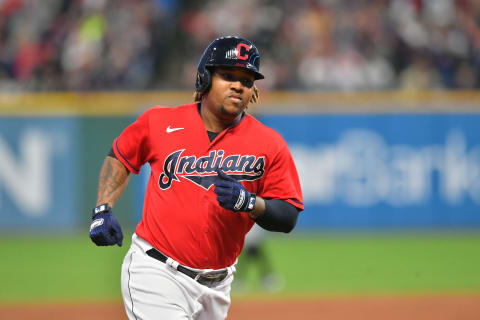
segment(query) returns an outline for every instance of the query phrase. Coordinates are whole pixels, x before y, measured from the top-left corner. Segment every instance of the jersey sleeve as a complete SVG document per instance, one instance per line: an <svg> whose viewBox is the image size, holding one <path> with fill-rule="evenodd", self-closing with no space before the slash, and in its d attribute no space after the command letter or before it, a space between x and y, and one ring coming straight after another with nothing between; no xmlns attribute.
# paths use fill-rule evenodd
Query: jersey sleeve
<svg viewBox="0 0 480 320"><path fill-rule="evenodd" d="M267 199L277 199L284 200L301 210L304 210L303 198L299 179L296 167L290 152L286 143L281 137L279 143L276 145L280 148L275 151L270 164L269 164L265 173L262 189L260 196Z"/></svg>
<svg viewBox="0 0 480 320"><path fill-rule="evenodd" d="M138 117L135 121L126 128L123 131L113 142L112 148L118 160L122 162L130 172L138 174L142 165L146 163L149 159L150 154L149 131L149 113L147 112Z"/></svg>

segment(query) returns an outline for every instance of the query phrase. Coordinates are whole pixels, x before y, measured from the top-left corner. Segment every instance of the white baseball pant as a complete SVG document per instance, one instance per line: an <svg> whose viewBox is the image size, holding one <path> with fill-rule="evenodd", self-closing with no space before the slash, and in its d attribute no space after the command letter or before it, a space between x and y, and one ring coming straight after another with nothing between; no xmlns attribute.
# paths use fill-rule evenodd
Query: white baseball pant
<svg viewBox="0 0 480 320"><path fill-rule="evenodd" d="M152 248L150 244L133 233L131 246L124 259L121 274L121 290L127 315L130 320L144 320L161 319L204 320L225 319L231 302L230 297L231 285L235 271L235 265L227 268L228 274L225 279L211 286L203 285L172 267L147 255L146 251ZM206 272L214 270L204 270L189 268L197 272Z"/></svg>

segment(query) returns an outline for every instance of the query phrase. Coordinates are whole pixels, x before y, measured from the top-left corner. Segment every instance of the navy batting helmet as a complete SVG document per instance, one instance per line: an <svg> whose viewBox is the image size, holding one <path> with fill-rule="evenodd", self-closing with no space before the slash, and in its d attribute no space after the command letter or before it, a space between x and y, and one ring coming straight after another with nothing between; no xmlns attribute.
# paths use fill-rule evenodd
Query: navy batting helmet
<svg viewBox="0 0 480 320"><path fill-rule="evenodd" d="M211 42L204 52L198 64L197 71L197 76L195 86L197 92L206 92L211 87L211 74L208 68L217 66L238 67L245 68L254 73L255 80L264 79L264 76L259 72L260 58L258 50L249 40L243 38L232 36L227 37L220 37Z"/></svg>

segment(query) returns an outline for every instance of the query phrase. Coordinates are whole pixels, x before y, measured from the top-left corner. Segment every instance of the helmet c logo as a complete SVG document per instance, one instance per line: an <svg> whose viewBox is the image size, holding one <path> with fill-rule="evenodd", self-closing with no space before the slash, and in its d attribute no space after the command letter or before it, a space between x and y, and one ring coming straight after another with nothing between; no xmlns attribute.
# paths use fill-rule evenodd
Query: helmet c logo
<svg viewBox="0 0 480 320"><path fill-rule="evenodd" d="M239 43L237 46L237 58L241 60L247 60L248 58L248 53L249 49L250 49L248 45L244 43ZM241 53L241 49L244 48L245 48L246 52L242 55Z"/></svg>

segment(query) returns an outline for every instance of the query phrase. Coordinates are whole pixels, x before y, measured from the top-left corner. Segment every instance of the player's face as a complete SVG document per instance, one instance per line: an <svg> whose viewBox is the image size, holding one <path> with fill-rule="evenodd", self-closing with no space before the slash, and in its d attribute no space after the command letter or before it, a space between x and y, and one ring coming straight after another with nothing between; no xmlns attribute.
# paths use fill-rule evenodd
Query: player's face
<svg viewBox="0 0 480 320"><path fill-rule="evenodd" d="M208 93L208 103L213 110L211 111L221 117L230 117L235 118L243 112L247 106L253 94L254 76L251 72L242 68L230 68L215 68L212 74L212 85L210 90Z"/></svg>

